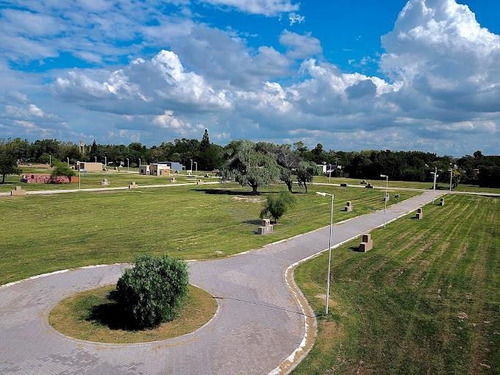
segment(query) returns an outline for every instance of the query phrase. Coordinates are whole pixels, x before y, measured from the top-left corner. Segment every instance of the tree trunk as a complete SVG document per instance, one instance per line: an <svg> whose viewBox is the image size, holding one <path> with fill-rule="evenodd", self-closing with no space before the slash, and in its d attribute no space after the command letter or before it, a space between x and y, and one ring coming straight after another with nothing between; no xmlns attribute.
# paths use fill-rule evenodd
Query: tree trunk
<svg viewBox="0 0 500 375"><path fill-rule="evenodd" d="M292 189L293 187L293 183L290 179L289 181L285 181L286 184L289 192L292 193L293 193Z"/></svg>
<svg viewBox="0 0 500 375"><path fill-rule="evenodd" d="M303 182L306 194L308 193L307 182L304 181L304 184Z"/></svg>
<svg viewBox="0 0 500 375"><path fill-rule="evenodd" d="M256 184L250 184L250 185L252 188L252 193L253 195L257 195L259 194L257 188L258 190L258 185Z"/></svg>
<svg viewBox="0 0 500 375"><path fill-rule="evenodd" d="M2 184L6 183L5 182L5 180L6 174L2 174Z"/></svg>

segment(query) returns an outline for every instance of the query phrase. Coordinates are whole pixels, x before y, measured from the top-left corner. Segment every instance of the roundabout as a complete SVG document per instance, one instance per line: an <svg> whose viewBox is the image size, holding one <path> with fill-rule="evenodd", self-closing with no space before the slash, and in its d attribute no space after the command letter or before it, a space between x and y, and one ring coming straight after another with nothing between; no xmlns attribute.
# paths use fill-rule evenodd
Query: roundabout
<svg viewBox="0 0 500 375"><path fill-rule="evenodd" d="M287 372L307 353L314 336L314 316L303 300L293 281L293 266L325 250L329 234L328 227L235 256L219 260L190 262L190 282L216 297L219 308L213 319L195 331L172 339L144 343L124 344L97 343L70 338L54 330L48 323L49 313L61 300L75 293L115 283L127 266L122 264L80 268L40 276L0 287L0 373L5 374L186 374L261 374ZM336 246L417 209L435 198L432 192L425 193L389 207L385 215L380 211L358 217L334 226L333 245Z"/></svg>

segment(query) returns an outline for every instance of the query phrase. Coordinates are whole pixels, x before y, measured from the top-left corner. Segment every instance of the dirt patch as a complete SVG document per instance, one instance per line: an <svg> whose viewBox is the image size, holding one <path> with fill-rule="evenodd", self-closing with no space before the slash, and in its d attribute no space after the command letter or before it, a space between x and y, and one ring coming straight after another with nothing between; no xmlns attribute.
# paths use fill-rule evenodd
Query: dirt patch
<svg viewBox="0 0 500 375"><path fill-rule="evenodd" d="M247 202L252 203L261 203L265 200L259 197L241 197L237 196L232 198L234 199L234 200Z"/></svg>
<svg viewBox="0 0 500 375"><path fill-rule="evenodd" d="M326 298L326 294L318 294L314 297L322 301L324 306L324 304ZM337 303L333 300L330 297L328 301L329 303L329 307L331 308L337 306Z"/></svg>

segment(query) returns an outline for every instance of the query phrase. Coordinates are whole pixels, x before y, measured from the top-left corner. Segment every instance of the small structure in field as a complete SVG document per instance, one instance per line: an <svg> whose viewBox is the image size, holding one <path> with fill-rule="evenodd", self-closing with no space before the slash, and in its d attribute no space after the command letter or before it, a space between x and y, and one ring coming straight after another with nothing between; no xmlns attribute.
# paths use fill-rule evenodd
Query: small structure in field
<svg viewBox="0 0 500 375"><path fill-rule="evenodd" d="M23 182L33 184L47 184L51 183L55 184L74 183L78 183L78 177L72 175L71 180L66 176L54 176L47 174L26 174L22 175L20 181Z"/></svg>
<svg viewBox="0 0 500 375"><path fill-rule="evenodd" d="M134 189L138 188L138 184L137 186L136 182L132 181L129 185L129 189Z"/></svg>
<svg viewBox="0 0 500 375"><path fill-rule="evenodd" d="M14 190L11 190L11 196L22 196L26 195L26 191L21 188L21 186L15 186Z"/></svg>
<svg viewBox="0 0 500 375"><path fill-rule="evenodd" d="M439 205L440 206L444 206L445 203L444 198L440 198Z"/></svg>
<svg viewBox="0 0 500 375"><path fill-rule="evenodd" d="M262 219L262 224L258 229L257 233L260 235L263 235L268 234L273 232L273 226L274 225L270 224L270 219Z"/></svg>
<svg viewBox="0 0 500 375"><path fill-rule="evenodd" d="M422 208L418 208L416 214L416 219L421 220L423 219L423 210Z"/></svg>
<svg viewBox="0 0 500 375"><path fill-rule="evenodd" d="M75 166L75 170L83 172L102 172L104 169L104 165L103 163L89 162L77 162Z"/></svg>
<svg viewBox="0 0 500 375"><path fill-rule="evenodd" d="M110 184L109 180L107 178L103 178L100 184L102 185L100 186L109 186Z"/></svg>
<svg viewBox="0 0 500 375"><path fill-rule="evenodd" d="M180 163L167 161L167 162L152 163L148 165L139 165L139 173L142 175L165 176L169 175L172 173L180 173L184 167Z"/></svg>
<svg viewBox="0 0 500 375"><path fill-rule="evenodd" d="M353 211L353 207L351 201L347 201L345 206L344 209L345 212L351 212Z"/></svg>
<svg viewBox="0 0 500 375"><path fill-rule="evenodd" d="M362 241L359 246L359 251L362 252L366 252L372 249L373 247L373 241L371 237L371 234L363 234L362 237Z"/></svg>

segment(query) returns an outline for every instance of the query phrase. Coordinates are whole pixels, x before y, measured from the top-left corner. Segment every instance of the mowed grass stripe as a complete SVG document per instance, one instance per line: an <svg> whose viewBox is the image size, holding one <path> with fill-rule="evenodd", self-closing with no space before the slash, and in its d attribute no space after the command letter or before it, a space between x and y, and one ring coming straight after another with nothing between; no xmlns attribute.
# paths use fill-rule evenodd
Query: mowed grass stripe
<svg viewBox="0 0 500 375"><path fill-rule="evenodd" d="M297 281L320 318L318 339L311 353L296 370L297 374L356 373L415 374L495 374L499 372L499 325L500 299L499 260L499 200L494 198L454 196L447 196L445 207L430 204L424 207L424 220L413 220L410 215L373 232L375 247L371 252L364 254L354 252L349 248L358 244L357 240L335 251L333 264L332 307L330 315L325 318L323 300L316 297L324 292L326 257L322 256L299 267L296 272ZM409 240L416 237L420 238L408 247ZM366 267L377 267L377 272L370 272Z"/></svg>

